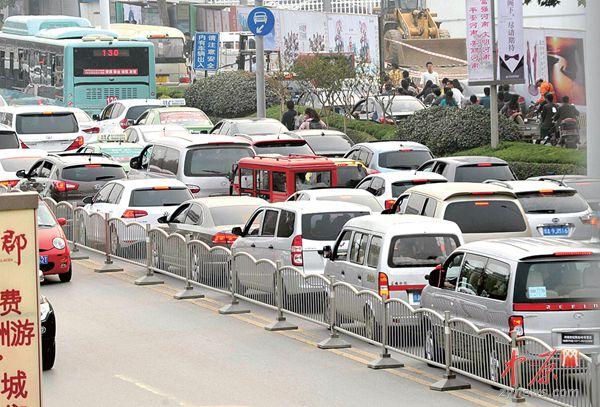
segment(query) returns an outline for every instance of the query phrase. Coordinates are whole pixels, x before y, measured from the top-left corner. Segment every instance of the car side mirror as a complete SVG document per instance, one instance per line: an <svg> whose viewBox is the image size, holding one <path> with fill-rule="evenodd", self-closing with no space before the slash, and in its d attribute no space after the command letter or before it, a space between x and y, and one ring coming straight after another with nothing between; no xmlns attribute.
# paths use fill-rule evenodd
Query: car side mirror
<svg viewBox="0 0 600 407"><path fill-rule="evenodd" d="M243 231L241 227L234 227L231 232L233 234L237 236L243 236Z"/></svg>
<svg viewBox="0 0 600 407"><path fill-rule="evenodd" d="M333 251L331 246L327 245L328 246L324 246L322 250L322 254L323 258L329 259L333 261Z"/></svg>
<svg viewBox="0 0 600 407"><path fill-rule="evenodd" d="M16 172L16 176L19 178L27 178L27 172L25 170L21 169Z"/></svg>
<svg viewBox="0 0 600 407"><path fill-rule="evenodd" d="M360 114L359 112L355 112L351 115L356 119L359 119L360 118Z"/></svg>
<svg viewBox="0 0 600 407"><path fill-rule="evenodd" d="M67 220L66 219L61 217L62 218L57 218L57 221L60 226L65 226L67 224Z"/></svg>
<svg viewBox="0 0 600 407"><path fill-rule="evenodd" d="M93 197L91 196L87 196L83 198L82 201L85 204L93 204Z"/></svg>
<svg viewBox="0 0 600 407"><path fill-rule="evenodd" d="M133 119L127 119L126 121L126 125L127 127L132 126L135 124L135 120Z"/></svg>
<svg viewBox="0 0 600 407"><path fill-rule="evenodd" d="M386 209L381 212L381 214L387 215L392 214L394 214L395 213L393 208L389 208L391 209Z"/></svg>
<svg viewBox="0 0 600 407"><path fill-rule="evenodd" d="M436 287L440 287L440 277L443 270L443 266L440 264L435 267L429 274L425 276L425 278L429 283L429 285Z"/></svg>
<svg viewBox="0 0 600 407"><path fill-rule="evenodd" d="M164 224L169 223L168 220L168 216L166 215L164 215L160 217L157 220L158 223Z"/></svg>
<svg viewBox="0 0 600 407"><path fill-rule="evenodd" d="M132 157L130 160L130 168L135 169L141 169L141 159L138 155L138 157Z"/></svg>
<svg viewBox="0 0 600 407"><path fill-rule="evenodd" d="M93 120L98 121L100 120L100 118L98 114L93 114L92 117Z"/></svg>

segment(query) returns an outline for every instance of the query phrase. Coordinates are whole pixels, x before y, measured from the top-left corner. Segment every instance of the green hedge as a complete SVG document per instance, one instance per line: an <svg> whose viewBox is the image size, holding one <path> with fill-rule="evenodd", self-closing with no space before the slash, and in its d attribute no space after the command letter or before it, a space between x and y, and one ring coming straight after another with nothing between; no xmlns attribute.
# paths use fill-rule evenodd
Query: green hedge
<svg viewBox="0 0 600 407"><path fill-rule="evenodd" d="M187 86L183 87L173 87L161 86L157 86L157 98L183 98L184 94L188 87Z"/></svg>
<svg viewBox="0 0 600 407"><path fill-rule="evenodd" d="M586 175L586 168L572 164L559 164L545 163L523 162L513 162L509 161L509 165L513 170L518 179L525 179L532 177L548 175L569 174L577 174Z"/></svg>

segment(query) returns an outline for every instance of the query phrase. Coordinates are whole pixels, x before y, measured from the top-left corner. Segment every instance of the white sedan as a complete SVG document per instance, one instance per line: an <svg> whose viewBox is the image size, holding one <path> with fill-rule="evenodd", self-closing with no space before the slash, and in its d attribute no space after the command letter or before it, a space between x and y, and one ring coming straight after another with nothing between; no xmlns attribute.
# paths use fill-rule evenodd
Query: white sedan
<svg viewBox="0 0 600 407"><path fill-rule="evenodd" d="M16 186L20 180L16 173L17 171L22 170L29 172L29 170L33 164L47 156L47 151L36 149L0 149L0 185L9 188Z"/></svg>
<svg viewBox="0 0 600 407"><path fill-rule="evenodd" d="M297 192L290 196L286 201L332 201L352 203L362 205L367 207L374 213L378 213L382 211L383 207L373 195L367 191L359 189L341 188L330 188L326 189L321 189L305 190Z"/></svg>

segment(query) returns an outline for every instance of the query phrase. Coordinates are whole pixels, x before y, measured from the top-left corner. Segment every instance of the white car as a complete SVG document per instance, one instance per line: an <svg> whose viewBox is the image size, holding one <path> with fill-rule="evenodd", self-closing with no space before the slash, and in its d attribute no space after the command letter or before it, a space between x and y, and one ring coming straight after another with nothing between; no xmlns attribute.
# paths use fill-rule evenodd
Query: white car
<svg viewBox="0 0 600 407"><path fill-rule="evenodd" d="M47 152L43 150L33 149L0 149L0 185L7 187L15 187L20 181L16 174L17 171L22 170L28 172L32 165L36 163L39 160L47 156Z"/></svg>
<svg viewBox="0 0 600 407"><path fill-rule="evenodd" d="M179 205L188 200L192 199L192 195L186 185L175 179L160 178L162 179L130 180L117 180L106 183L93 197L89 196L83 199L84 207L88 212L107 213L111 217L121 218L125 222L134 222L153 225L158 223L158 218L172 213Z"/></svg>
<svg viewBox="0 0 600 407"><path fill-rule="evenodd" d="M392 172L373 174L366 177L355 188L367 191L373 195L386 210L391 209L397 198L401 195L408 189L414 186L433 183L447 183L446 178L436 173L413 171L396 171Z"/></svg>
<svg viewBox="0 0 600 407"><path fill-rule="evenodd" d="M75 114L76 109L64 107L45 105L25 105L19 106L0 107L0 122L14 130L25 148L44 149L49 152L60 152L68 150L75 150L83 145L85 141L85 133L81 130Z"/></svg>
<svg viewBox="0 0 600 407"><path fill-rule="evenodd" d="M327 188L325 189L318 189L298 191L289 197L286 201L331 201L352 203L367 206L374 213L379 213L384 209L374 195L362 189L340 188Z"/></svg>
<svg viewBox="0 0 600 407"><path fill-rule="evenodd" d="M79 125L80 129L84 134L84 138L86 143L96 142L97 136L100 130L97 121L91 118L86 112L81 109L77 108L73 108L74 113L77 121Z"/></svg>
<svg viewBox="0 0 600 407"><path fill-rule="evenodd" d="M132 143L136 143L144 147L149 144L165 136L185 136L190 134L188 130L181 126L176 124L158 124L154 125L137 125L128 127L124 132L125 137L125 141Z"/></svg>
<svg viewBox="0 0 600 407"><path fill-rule="evenodd" d="M99 115L94 115L94 119L98 121L99 131L100 134L120 134L127 128L143 113L149 109L168 106L185 104L184 99L124 99L111 102L105 107Z"/></svg>

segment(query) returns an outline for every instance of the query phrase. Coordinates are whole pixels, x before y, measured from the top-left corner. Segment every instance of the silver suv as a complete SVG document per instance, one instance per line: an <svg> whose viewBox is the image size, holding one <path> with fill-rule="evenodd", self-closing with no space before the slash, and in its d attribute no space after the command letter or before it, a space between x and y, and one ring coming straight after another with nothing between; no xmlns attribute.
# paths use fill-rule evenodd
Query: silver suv
<svg viewBox="0 0 600 407"><path fill-rule="evenodd" d="M507 333L514 330L518 334L538 338L554 348L564 348L577 349L586 355L600 351L600 247L563 239L525 238L475 242L458 248L444 263L429 274L429 285L422 291L421 306L441 312L448 311L454 316L468 319L480 328L494 328Z"/></svg>
<svg viewBox="0 0 600 407"><path fill-rule="evenodd" d="M507 162L501 159L493 157L475 156L457 156L451 157L438 158L427 161L418 168L418 171L429 172L433 172L442 175L450 182L471 182L476 183L483 182L487 180L499 180L503 181L510 180L517 180Z"/></svg>
<svg viewBox="0 0 600 407"><path fill-rule="evenodd" d="M131 179L166 178L176 178L186 184L195 197L230 195L230 178L232 167L242 158L251 157L255 155L249 143L241 139L225 136L196 134L183 135L163 137L154 141L143 149L139 156L131 159L129 177Z"/></svg>

